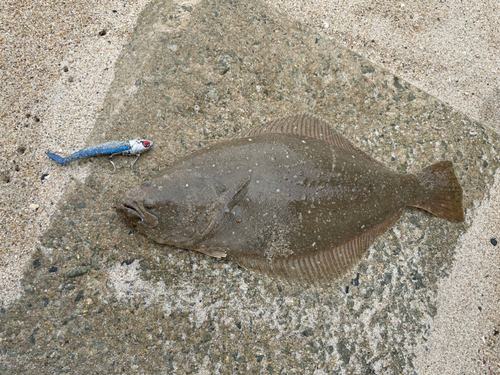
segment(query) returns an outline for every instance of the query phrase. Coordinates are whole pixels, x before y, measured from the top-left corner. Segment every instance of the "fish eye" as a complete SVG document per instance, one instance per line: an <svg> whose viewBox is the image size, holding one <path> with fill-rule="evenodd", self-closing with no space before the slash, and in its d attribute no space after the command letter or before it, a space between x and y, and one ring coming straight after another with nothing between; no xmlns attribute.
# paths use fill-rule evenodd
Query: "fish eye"
<svg viewBox="0 0 500 375"><path fill-rule="evenodd" d="M148 141L143 141L142 144L145 148L149 148L150 146L150 142Z"/></svg>
<svg viewBox="0 0 500 375"><path fill-rule="evenodd" d="M144 207L149 210L153 209L154 207L154 202L152 200L148 199L144 201Z"/></svg>

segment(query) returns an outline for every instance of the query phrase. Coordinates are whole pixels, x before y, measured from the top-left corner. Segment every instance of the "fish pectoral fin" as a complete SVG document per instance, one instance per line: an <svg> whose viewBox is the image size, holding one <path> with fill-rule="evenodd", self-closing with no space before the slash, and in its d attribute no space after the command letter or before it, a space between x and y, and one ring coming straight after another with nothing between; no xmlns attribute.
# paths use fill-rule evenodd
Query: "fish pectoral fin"
<svg viewBox="0 0 500 375"><path fill-rule="evenodd" d="M195 250L197 251L215 258L222 258L227 256L226 252L220 248L199 248Z"/></svg>
<svg viewBox="0 0 500 375"><path fill-rule="evenodd" d="M243 199L248 191L248 187L251 180L250 175L248 178L241 181L232 189L228 189L226 192L225 207L226 211L230 211Z"/></svg>

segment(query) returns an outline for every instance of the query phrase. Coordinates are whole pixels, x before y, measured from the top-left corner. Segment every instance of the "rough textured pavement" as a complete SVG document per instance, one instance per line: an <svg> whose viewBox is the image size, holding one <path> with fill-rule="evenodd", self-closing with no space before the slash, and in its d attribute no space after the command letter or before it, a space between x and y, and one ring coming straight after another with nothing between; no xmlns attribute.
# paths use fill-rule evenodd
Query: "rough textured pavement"
<svg viewBox="0 0 500 375"><path fill-rule="evenodd" d="M461 250L477 224L488 220L480 202L494 208L496 201L487 201L498 165L499 137L497 133L351 51L336 44L326 36L278 13L274 7L253 1L223 1L180 3L156 0L146 6L114 69L115 77L87 144L144 136L159 145L139 160L136 173L124 168L110 176L106 158L79 162L71 166L67 187L35 252L25 267L21 297L0 309L0 370L9 373L281 373L394 374L434 373L425 357L437 349L446 354L446 347L430 341L440 306L439 288L453 278L454 264L464 260ZM323 117L365 151L402 173L413 172L438 160L453 160L464 191L467 220L465 224L450 223L415 209L408 209L396 226L378 240L357 268L343 279L320 288L290 285L242 269L233 263L158 244L130 231L117 217L113 207L128 189L150 178L164 166L206 144L277 117L298 113L311 113ZM486 331L481 349L474 358L463 358L462 370L471 364L486 374L496 371L494 359L498 342L497 304L473 306L474 311L491 315L478 329ZM491 264L475 269L486 282L495 289L498 272ZM493 259L497 248L486 234L487 250L472 256ZM83 178L76 174L81 168L89 168ZM69 153L72 146L64 144L63 153ZM51 173L61 167L49 164Z"/></svg>

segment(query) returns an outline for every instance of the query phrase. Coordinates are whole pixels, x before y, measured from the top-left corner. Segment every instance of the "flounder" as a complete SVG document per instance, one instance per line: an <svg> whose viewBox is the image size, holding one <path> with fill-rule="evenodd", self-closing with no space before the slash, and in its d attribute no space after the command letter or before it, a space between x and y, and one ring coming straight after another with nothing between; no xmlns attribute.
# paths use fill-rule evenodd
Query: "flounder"
<svg viewBox="0 0 500 375"><path fill-rule="evenodd" d="M459 222L465 220L462 205L462 189L454 173L452 163L446 160L429 166L415 174L398 174L356 147L352 143L322 120L311 116L303 115L276 120L237 136L200 149L163 170L156 178L129 192L117 209L132 228L160 243L197 251L215 257L226 257L235 261L243 267L301 282L318 283L342 276L357 263L375 239L393 226L407 206L419 207L441 218Z"/></svg>

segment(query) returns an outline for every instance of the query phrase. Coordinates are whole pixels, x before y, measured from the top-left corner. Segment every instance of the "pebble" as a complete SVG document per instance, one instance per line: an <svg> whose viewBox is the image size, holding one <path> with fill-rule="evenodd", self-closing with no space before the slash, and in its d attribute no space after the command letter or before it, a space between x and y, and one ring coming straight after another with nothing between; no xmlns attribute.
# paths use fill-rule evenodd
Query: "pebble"
<svg viewBox="0 0 500 375"><path fill-rule="evenodd" d="M88 266L78 266L73 269L65 273L64 276L69 278L76 277L80 276L86 273L90 270L90 267Z"/></svg>

